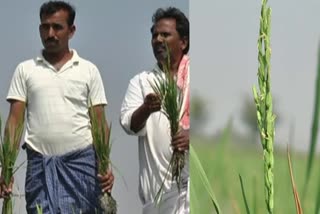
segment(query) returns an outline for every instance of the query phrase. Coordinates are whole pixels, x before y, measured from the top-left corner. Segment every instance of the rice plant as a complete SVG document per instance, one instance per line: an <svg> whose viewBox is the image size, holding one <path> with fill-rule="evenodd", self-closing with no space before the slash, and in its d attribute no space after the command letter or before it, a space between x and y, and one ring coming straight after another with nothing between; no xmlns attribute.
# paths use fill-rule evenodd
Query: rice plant
<svg viewBox="0 0 320 214"><path fill-rule="evenodd" d="M170 70L171 66L170 57L170 52L167 44L165 44L167 53L166 63L162 63L162 69L164 73L164 76L160 75L157 76L154 82L150 82L150 84L155 93L158 95L162 103L162 107L164 115L169 119L170 125L171 137L174 137L178 132L181 118L181 114L183 99L183 92L179 89L174 76ZM173 153L167 171L172 173L172 180L176 181L179 190L180 192L181 180L181 173L183 168L185 164L185 152L174 149ZM164 180L156 196L155 201L159 202L162 195ZM167 179L168 173L166 173L165 179Z"/></svg>
<svg viewBox="0 0 320 214"><path fill-rule="evenodd" d="M260 137L263 149L264 167L265 194L265 198L268 212L273 214L274 204L274 176L273 172L274 164L274 156L273 152L274 136L275 132L274 128L275 120L275 116L273 112L273 107L271 90L270 69L271 66L270 61L271 54L270 41L271 19L271 8L267 4L267 0L262 0L262 3L260 19L260 26L258 42L258 60L259 64L258 71L258 77L259 93L256 88L257 87L253 87L254 100L256 105L257 113L257 119L258 125L260 132Z"/></svg>
<svg viewBox="0 0 320 214"><path fill-rule="evenodd" d="M36 206L37 212L37 214L43 214L43 210L41 206L37 204Z"/></svg>
<svg viewBox="0 0 320 214"><path fill-rule="evenodd" d="M299 214L303 214L303 212L299 196L295 182L293 174L291 159L290 154L289 147L287 147L287 154L288 164L290 175L292 187L294 197L296 208L296 213Z"/></svg>
<svg viewBox="0 0 320 214"><path fill-rule="evenodd" d="M250 214L250 211L247 198L245 191L244 184L241 176L239 173L239 178L241 187L242 195L243 197L246 210L246 213L249 214Z"/></svg>
<svg viewBox="0 0 320 214"><path fill-rule="evenodd" d="M1 175L4 180L5 184L8 188L13 178L13 174L15 173L14 167L19 151L20 140L23 132L23 123L18 123L18 127L15 129L11 129L9 126L6 130L5 136L3 138L2 133L2 121L0 116L0 155L1 171ZM5 198L4 198L2 210L2 214L12 214L13 212L13 205L12 196L10 195Z"/></svg>
<svg viewBox="0 0 320 214"><path fill-rule="evenodd" d="M110 141L111 125L109 129L108 128L104 121L100 121L96 113L92 106L90 110L93 141L93 142L98 162L98 173L104 176L108 168L111 163L110 160L110 156L111 148ZM100 205L102 209L104 214L117 214L117 205L116 200L112 197L111 193L103 193L99 200ZM104 111L102 117L105 118Z"/></svg>
<svg viewBox="0 0 320 214"><path fill-rule="evenodd" d="M207 176L203 167L194 148L190 144L190 165L192 165L194 170L193 177L194 178L195 176L200 178L201 183L205 188L210 197L210 199L214 208L216 213L218 214L221 213L219 205L211 186ZM191 213L196 213L196 210L194 210L192 204L191 206Z"/></svg>
<svg viewBox="0 0 320 214"><path fill-rule="evenodd" d="M317 74L315 85L315 93L314 102L313 117L311 133L310 139L310 143L307 167L306 170L306 176L303 190L302 201L304 202L306 198L306 194L308 189L308 186L311 175L314 158L316 151L316 146L318 137L319 125L319 120L320 100L320 94L319 96L320 90L320 46L319 44L318 51Z"/></svg>
<svg viewBox="0 0 320 214"><path fill-rule="evenodd" d="M162 64L162 68L164 73L164 76L161 75L157 76L155 81L149 83L154 91L159 97L162 103L162 111L168 119L170 123L171 133L171 137L175 136L178 133L180 121L184 114L182 107L184 94L182 90L179 89L174 76L170 71L171 64L170 59L170 52L166 43L165 44L167 53L167 57L166 62ZM220 213L220 209L217 201L211 187L206 174L196 153L191 144L190 145L190 161L196 171L195 175L200 178L201 182L205 188L210 197L210 199L215 210L218 214ZM167 171L165 178L166 180L169 173L167 172L172 172L172 181L175 180L180 192L181 178L181 173L183 168L185 164L185 155L184 151L174 150ZM161 200L164 182L163 180L161 187L156 195L155 200L159 205ZM191 205L191 210L193 208Z"/></svg>

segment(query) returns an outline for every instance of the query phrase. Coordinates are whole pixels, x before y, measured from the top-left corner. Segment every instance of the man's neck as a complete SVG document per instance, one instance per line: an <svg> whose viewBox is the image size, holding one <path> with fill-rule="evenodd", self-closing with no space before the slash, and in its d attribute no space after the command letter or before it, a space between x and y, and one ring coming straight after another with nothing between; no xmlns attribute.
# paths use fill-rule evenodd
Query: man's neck
<svg viewBox="0 0 320 214"><path fill-rule="evenodd" d="M68 49L64 50L66 51L62 51L58 53L50 53L43 50L43 57L53 66L58 70L60 70L60 69L66 62L72 58L73 52Z"/></svg>
<svg viewBox="0 0 320 214"><path fill-rule="evenodd" d="M179 60L171 59L170 66L170 72L173 74L177 74L179 68L180 62L182 58L181 56L181 58L177 59ZM163 65L159 62L158 61L158 65L161 69L162 71L163 69ZM163 63L165 64L168 62Z"/></svg>

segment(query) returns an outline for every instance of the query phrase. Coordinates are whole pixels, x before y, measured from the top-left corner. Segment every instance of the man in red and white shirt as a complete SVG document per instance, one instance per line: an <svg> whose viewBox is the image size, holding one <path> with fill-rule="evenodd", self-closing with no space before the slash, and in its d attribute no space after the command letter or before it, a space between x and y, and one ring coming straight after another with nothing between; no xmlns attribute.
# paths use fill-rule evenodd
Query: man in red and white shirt
<svg viewBox="0 0 320 214"><path fill-rule="evenodd" d="M181 11L176 8L169 8L165 9L158 9L153 16L153 25L151 29L152 37L151 41L155 58L157 63L154 69L150 71L144 71L131 79L121 109L121 125L128 134L139 136L139 163L140 167L139 176L139 191L141 200L143 204L143 214L156 214L160 213L173 214L184 214L189 213L189 166L188 161L189 157L188 153L189 147L189 130L190 126L189 113L189 58L187 55L189 48L189 21ZM167 44L170 52L171 69L169 69L176 78L178 87L183 91L184 96L182 110L184 113L181 122L181 128L177 135L171 139L170 124L166 116L161 110L161 104L159 99L150 85L158 75L164 75L161 66L167 58L167 52L165 44ZM176 181L171 181L172 175L168 168L174 149L186 152L185 166L182 172L182 185L179 193ZM154 199L162 185L164 192L161 203L158 207Z"/></svg>

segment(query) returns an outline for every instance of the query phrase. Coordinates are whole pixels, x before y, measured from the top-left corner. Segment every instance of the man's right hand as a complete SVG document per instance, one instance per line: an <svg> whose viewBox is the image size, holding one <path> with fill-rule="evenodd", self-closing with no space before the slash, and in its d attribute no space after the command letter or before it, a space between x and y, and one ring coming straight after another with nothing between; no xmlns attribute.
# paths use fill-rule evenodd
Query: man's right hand
<svg viewBox="0 0 320 214"><path fill-rule="evenodd" d="M161 107L161 101L159 97L159 96L154 93L151 93L147 95L144 100L144 104L143 105L145 109L149 115L154 112L160 111Z"/></svg>
<svg viewBox="0 0 320 214"><path fill-rule="evenodd" d="M6 185L4 181L4 179L1 175L0 180L0 198L6 198L12 193L12 189L14 181L13 176L10 183L9 186Z"/></svg>
<svg viewBox="0 0 320 214"><path fill-rule="evenodd" d="M144 103L132 114L131 123L130 127L132 131L133 131L136 133L144 127L147 120L151 113L156 112L161 110L161 101L159 97L154 93L149 93L144 99Z"/></svg>

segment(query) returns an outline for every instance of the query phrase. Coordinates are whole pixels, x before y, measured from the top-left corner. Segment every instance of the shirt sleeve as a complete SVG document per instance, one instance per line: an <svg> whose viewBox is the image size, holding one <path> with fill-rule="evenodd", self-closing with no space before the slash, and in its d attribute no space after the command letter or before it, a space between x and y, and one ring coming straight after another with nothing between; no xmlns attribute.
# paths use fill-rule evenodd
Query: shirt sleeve
<svg viewBox="0 0 320 214"><path fill-rule="evenodd" d="M107 101L105 93L105 91L102 79L99 71L97 67L93 66L93 67L91 70L91 74L89 88L89 98L88 103L89 107L97 105L107 105Z"/></svg>
<svg viewBox="0 0 320 214"><path fill-rule="evenodd" d="M139 131L137 133L131 130L131 122L132 114L143 104L144 100L142 88L141 83L140 85L139 75L137 75L132 79L131 79L124 98L121 108L120 119L120 123L123 128L128 134L133 135L142 136L146 135L146 128L145 126Z"/></svg>
<svg viewBox="0 0 320 214"><path fill-rule="evenodd" d="M27 94L26 79L23 68L22 64L19 64L16 69L13 75L9 89L7 97L7 101L12 100L16 100L24 102L27 102Z"/></svg>

